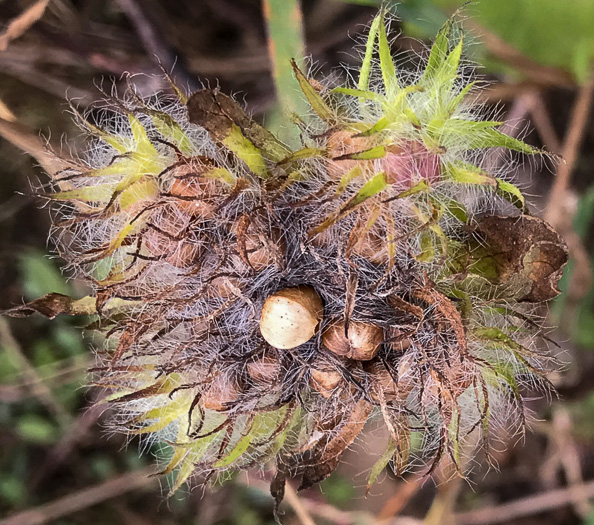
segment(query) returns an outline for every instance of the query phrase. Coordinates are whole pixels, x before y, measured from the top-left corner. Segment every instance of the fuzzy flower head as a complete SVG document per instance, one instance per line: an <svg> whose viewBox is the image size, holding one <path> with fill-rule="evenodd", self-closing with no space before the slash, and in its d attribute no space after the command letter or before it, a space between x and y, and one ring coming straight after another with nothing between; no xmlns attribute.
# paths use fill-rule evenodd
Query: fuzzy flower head
<svg viewBox="0 0 594 525"><path fill-rule="evenodd" d="M389 461L399 474L416 463L430 473L446 456L460 469L479 441L487 451L493 430L515 433L525 425L524 390L544 387L545 358L536 342L541 329L532 315L536 305L554 297L567 250L558 235L542 221L527 214L524 198L503 172L489 172L490 149L505 148L531 155L537 150L498 131L499 122L479 120L480 112L468 98L473 86L459 73L463 42L451 21L442 28L421 72L398 72L391 54L382 13L372 22L357 85L327 89L295 68L296 78L315 115L309 122L302 120L303 148L293 152L245 113L231 98L215 90L203 89L186 98L181 92L144 102L131 92L122 100L111 100L111 118L100 126L81 121L94 140L89 156L54 175L47 197L59 204L54 237L74 273L92 283L94 295L77 301L52 294L12 313L93 313L104 340L95 370L95 383L108 391L116 430L170 444L172 451L163 473L177 472L172 491L192 477L202 481L270 461L277 468L271 491L280 502L286 477L300 477L302 489L327 478L370 418L381 421L391 436L370 477L370 485ZM498 208L516 211L507 217L483 212Z"/></svg>

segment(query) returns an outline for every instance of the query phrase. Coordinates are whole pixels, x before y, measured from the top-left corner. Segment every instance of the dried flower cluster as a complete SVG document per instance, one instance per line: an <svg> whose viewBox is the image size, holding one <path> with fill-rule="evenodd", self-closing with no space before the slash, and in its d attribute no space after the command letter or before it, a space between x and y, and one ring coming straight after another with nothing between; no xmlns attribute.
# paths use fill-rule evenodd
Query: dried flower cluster
<svg viewBox="0 0 594 525"><path fill-rule="evenodd" d="M295 66L295 75L312 109L312 116L296 120L302 129L303 148L293 151L253 120L230 97L211 89L142 101L131 90L123 99L110 101L110 117L100 126L80 120L93 139L89 154L53 176L48 198L59 204L54 239L75 275L92 283L94 295L77 301L53 294L11 312L15 315L37 311L50 315L93 313L104 340L94 372L96 384L109 390L117 429L171 444L174 452L163 472L178 471L173 491L194 474L207 478L274 460L277 473L271 488L280 501L286 476L300 476L302 489L327 478L370 417L382 418L392 436L370 477L371 484L390 460L399 474L411 463L411 437L429 472L445 455L461 468L461 457L481 441L486 448L494 428L514 432L524 424L523 388L542 387L546 359L535 342L540 330L532 315L536 305L553 297L567 254L561 238L542 221L529 215L521 192L507 179L508 164L491 153L504 149L532 155L539 151L498 131L499 122L482 120L461 60L463 40L453 21L443 26L422 70L399 72L390 53L383 14L372 22L356 87L328 87L309 79Z"/></svg>

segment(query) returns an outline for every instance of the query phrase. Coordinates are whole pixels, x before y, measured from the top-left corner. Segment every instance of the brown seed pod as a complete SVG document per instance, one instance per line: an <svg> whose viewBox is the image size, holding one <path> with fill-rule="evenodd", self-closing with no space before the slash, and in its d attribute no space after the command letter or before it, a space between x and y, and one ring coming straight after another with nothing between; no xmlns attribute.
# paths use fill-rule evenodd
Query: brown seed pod
<svg viewBox="0 0 594 525"><path fill-rule="evenodd" d="M392 401L398 398L398 386L382 362L378 358L364 364L365 371L369 374L370 386L370 394L373 400L378 402L383 398L384 401Z"/></svg>
<svg viewBox="0 0 594 525"><path fill-rule="evenodd" d="M181 211L193 217L200 217L205 219L214 217L216 209L215 199L218 183L215 179L208 179L197 174L193 174L189 166L187 167L178 169L175 174L177 178L174 179L169 192L170 196L175 198L175 206Z"/></svg>
<svg viewBox="0 0 594 525"><path fill-rule="evenodd" d="M406 336L406 332L403 331L396 328L390 328L387 333L388 346L392 351L397 352L402 352L407 349L411 346L411 342L410 338Z"/></svg>
<svg viewBox="0 0 594 525"><path fill-rule="evenodd" d="M321 396L327 399L331 397L335 393L337 388L344 382L344 380L340 372L330 369L326 369L310 368L310 386L320 393Z"/></svg>
<svg viewBox="0 0 594 525"><path fill-rule="evenodd" d="M383 329L379 326L368 323L353 321L349 322L348 333L345 333L345 325L344 321L336 321L329 325L324 332L322 340L323 345L329 350L338 355L343 356L360 361L365 361L373 359L377 354L380 348L384 338Z"/></svg>
<svg viewBox="0 0 594 525"><path fill-rule="evenodd" d="M202 394L200 401L203 408L221 412L229 409L229 404L237 401L242 393L242 389L236 380L226 375L219 375L210 383Z"/></svg>
<svg viewBox="0 0 594 525"><path fill-rule="evenodd" d="M262 309L260 324L260 331L265 340L272 346L279 349L290 349L298 347L308 341L317 331L323 316L323 304L321 298L311 286L301 286L282 289L269 296L266 300Z"/></svg>
<svg viewBox="0 0 594 525"><path fill-rule="evenodd" d="M175 240L168 237L164 234L150 228L143 237L144 246L151 256L159 257L171 264L179 268L186 268L195 263L198 259L202 248L197 244L187 239Z"/></svg>
<svg viewBox="0 0 594 525"><path fill-rule="evenodd" d="M270 352L268 352L263 355L247 363L246 368L247 368L247 372L250 378L257 383L270 384L274 383L278 379L281 370L280 363L277 357Z"/></svg>
<svg viewBox="0 0 594 525"><path fill-rule="evenodd" d="M247 256L251 266L256 271L260 271L274 264L278 259L282 259L286 252L286 242L279 228L272 228L269 233L268 241L263 240L258 234L248 231L246 238L246 246Z"/></svg>
<svg viewBox="0 0 594 525"><path fill-rule="evenodd" d="M370 392L371 398L378 402L385 401L398 401L405 402L408 396L413 389L415 381L411 373L411 360L408 356L404 356L400 361L397 368L392 374L387 370L385 365L379 359L375 359L365 364L365 370L369 375L371 385Z"/></svg>
<svg viewBox="0 0 594 525"><path fill-rule="evenodd" d="M339 130L332 133L328 136L326 144L328 155L331 159L335 159L345 155L357 153L368 150L373 147L372 143L368 137L357 137L358 131ZM367 161L343 159L344 160L330 160L328 164L328 172L331 177L335 178L339 178L347 172L358 166L364 169L368 167L372 169L373 161Z"/></svg>

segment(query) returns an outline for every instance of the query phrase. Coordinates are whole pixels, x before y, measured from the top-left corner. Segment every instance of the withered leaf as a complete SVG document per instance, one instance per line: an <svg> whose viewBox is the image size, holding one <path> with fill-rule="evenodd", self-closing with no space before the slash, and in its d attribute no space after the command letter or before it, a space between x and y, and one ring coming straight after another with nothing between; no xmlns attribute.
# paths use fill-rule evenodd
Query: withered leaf
<svg viewBox="0 0 594 525"><path fill-rule="evenodd" d="M353 442L362 430L374 406L363 398L354 407L348 416L348 421L340 429L337 434L330 439L327 443L323 441L314 453L314 461L308 464L303 470L303 476L298 490L304 490L326 479L335 469L342 455Z"/></svg>
<svg viewBox="0 0 594 525"><path fill-rule="evenodd" d="M536 217L522 215L518 217L485 216L477 220L474 232L480 245L473 248L473 263L480 273L490 281L514 291L514 298L519 301L540 302L549 300L559 295L558 284L568 257L567 246L559 234L543 220Z"/></svg>
<svg viewBox="0 0 594 525"><path fill-rule="evenodd" d="M281 524L280 517L279 508L281 503L284 498L285 492L286 478L286 474L281 465L277 465L277 470L270 484L270 493L274 500L274 518L277 523Z"/></svg>
<svg viewBox="0 0 594 525"><path fill-rule="evenodd" d="M204 127L215 141L225 144L235 153L234 148L228 141L237 127L243 136L256 148L262 152L273 162L280 162L289 154L289 150L281 143L266 129L251 118L231 97L212 89L203 89L191 95L187 104L189 119L191 123Z"/></svg>
<svg viewBox="0 0 594 525"><path fill-rule="evenodd" d="M35 313L39 313L52 320L59 315L92 315L96 313L96 305L94 297L88 296L78 300L63 294L57 293L51 293L34 300L24 305L19 306L0 312L4 315L16 318L21 318L30 316Z"/></svg>

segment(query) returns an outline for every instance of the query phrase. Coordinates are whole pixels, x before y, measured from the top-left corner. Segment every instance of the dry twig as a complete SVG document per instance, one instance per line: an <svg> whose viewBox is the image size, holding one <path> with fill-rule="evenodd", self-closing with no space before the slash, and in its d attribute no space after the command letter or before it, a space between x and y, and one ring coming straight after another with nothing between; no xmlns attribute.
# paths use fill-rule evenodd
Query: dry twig
<svg viewBox="0 0 594 525"><path fill-rule="evenodd" d="M155 472L153 467L126 473L94 486L70 494L45 505L16 514L0 521L0 525L41 525L90 507L106 500L120 496L146 486L156 483L156 478L150 476Z"/></svg>
<svg viewBox="0 0 594 525"><path fill-rule="evenodd" d="M488 525L502 523L508 523L513 520L527 516L544 513L548 511L569 505L573 502L576 495L573 487L567 487L546 492L536 495L523 498L507 503L461 513L455 515L457 525ZM580 497L594 498L594 480L583 484L583 491L580 495Z"/></svg>
<svg viewBox="0 0 594 525"><path fill-rule="evenodd" d="M23 12L17 17L9 23L5 31L0 36L0 51L6 50L11 41L21 36L36 22L42 17L50 0L40 0Z"/></svg>

